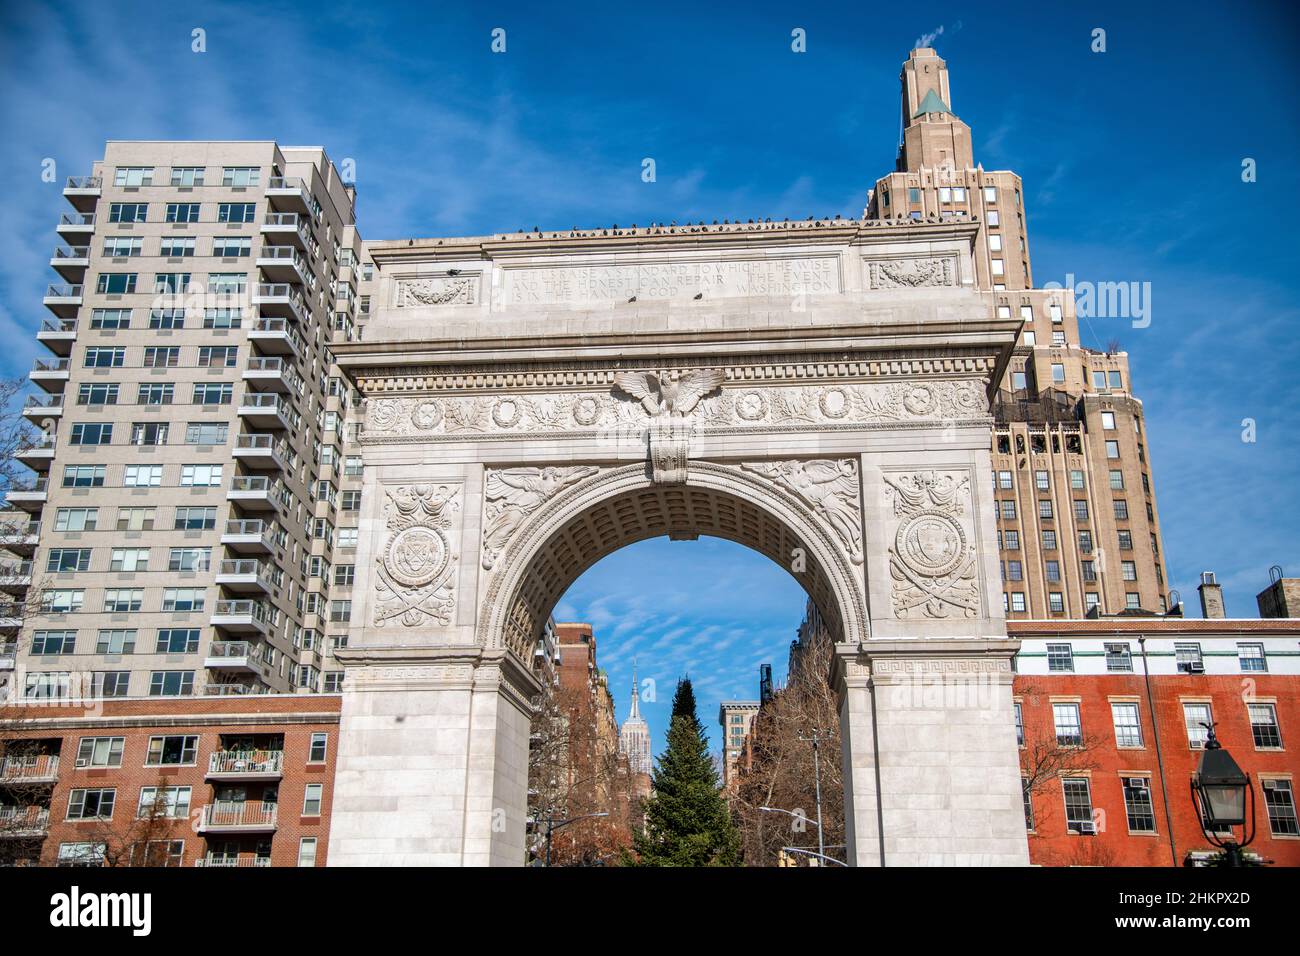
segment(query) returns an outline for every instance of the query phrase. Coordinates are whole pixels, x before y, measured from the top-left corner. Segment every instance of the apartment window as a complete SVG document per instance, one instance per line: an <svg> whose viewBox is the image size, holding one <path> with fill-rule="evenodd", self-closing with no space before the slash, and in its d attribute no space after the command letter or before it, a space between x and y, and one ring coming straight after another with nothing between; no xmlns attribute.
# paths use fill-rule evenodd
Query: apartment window
<svg viewBox="0 0 1300 956"><path fill-rule="evenodd" d="M1006 470L997 472L997 479L995 487L1005 490L1011 490L1014 486L1012 472Z"/></svg>
<svg viewBox="0 0 1300 956"><path fill-rule="evenodd" d="M1196 750L1203 749L1208 735L1208 726L1212 725L1212 715L1210 703L1184 703L1183 706L1186 731L1191 749Z"/></svg>
<svg viewBox="0 0 1300 956"><path fill-rule="evenodd" d="M1081 522L1085 522L1089 520L1089 511L1087 499L1075 499L1073 503L1075 518Z"/></svg>
<svg viewBox="0 0 1300 956"><path fill-rule="evenodd" d="M1118 546L1120 550L1129 551L1133 550L1132 532L1125 529L1120 529L1117 533Z"/></svg>
<svg viewBox="0 0 1300 956"><path fill-rule="evenodd" d="M1024 612L1026 608L1025 592L1012 592L1010 596L1010 609L1014 612Z"/></svg>
<svg viewBox="0 0 1300 956"><path fill-rule="evenodd" d="M173 529L189 531L214 529L216 524L216 507L211 505L206 507L176 507Z"/></svg>
<svg viewBox="0 0 1300 956"><path fill-rule="evenodd" d="M159 308L151 310L149 326L152 329L180 329L184 327L184 309Z"/></svg>
<svg viewBox="0 0 1300 956"><path fill-rule="evenodd" d="M111 551L110 571L117 572L128 572L147 571L150 551L148 548L118 548Z"/></svg>
<svg viewBox="0 0 1300 956"><path fill-rule="evenodd" d="M1261 783L1264 794L1271 832L1274 836L1287 835L1300 835L1300 824L1297 820L1297 814L1291 780L1275 779L1263 779Z"/></svg>
<svg viewBox="0 0 1300 956"><path fill-rule="evenodd" d="M143 366L147 368L173 368L179 366L180 348L173 346L169 347L145 347Z"/></svg>
<svg viewBox="0 0 1300 956"><path fill-rule="evenodd" d="M222 185L244 187L258 185L260 180L260 167L224 167Z"/></svg>
<svg viewBox="0 0 1300 956"><path fill-rule="evenodd" d="M187 444L206 446L225 445L228 440L228 425L224 423L200 423L187 424L185 440Z"/></svg>
<svg viewBox="0 0 1300 956"><path fill-rule="evenodd" d="M92 693L99 698L119 698L129 696L130 671L125 671L92 672Z"/></svg>
<svg viewBox="0 0 1300 956"><path fill-rule="evenodd" d="M1017 740L1017 745L1021 747L1025 746L1025 739L1023 718L1022 705L1019 701L1013 702L1015 723Z"/></svg>
<svg viewBox="0 0 1300 956"><path fill-rule="evenodd" d="M354 528L339 528L337 543L339 548L354 548L357 546L358 534L358 529Z"/></svg>
<svg viewBox="0 0 1300 956"><path fill-rule="evenodd" d="M993 258L991 261L991 269L993 277L1002 277L1005 273L1005 267L1004 260L1000 258Z"/></svg>
<svg viewBox="0 0 1300 956"><path fill-rule="evenodd" d="M1243 643L1237 645L1240 668L1242 672L1267 672L1267 663L1263 645L1256 643Z"/></svg>
<svg viewBox="0 0 1300 956"><path fill-rule="evenodd" d="M182 571L207 571L210 567L211 548L171 548L169 556L169 565L168 570L173 572Z"/></svg>
<svg viewBox="0 0 1300 956"><path fill-rule="evenodd" d="M219 346L217 347L201 347L199 351L198 366L203 367L233 367L237 364L238 346Z"/></svg>
<svg viewBox="0 0 1300 956"><path fill-rule="evenodd" d="M198 628L166 628L158 630L155 652L161 654L184 654L197 652L200 632Z"/></svg>
<svg viewBox="0 0 1300 956"><path fill-rule="evenodd" d="M115 171L114 185L134 187L153 185L154 167L117 167Z"/></svg>
<svg viewBox="0 0 1300 956"><path fill-rule="evenodd" d="M193 694L194 671L153 671L150 676L150 687L149 696L189 696Z"/></svg>
<svg viewBox="0 0 1300 956"><path fill-rule="evenodd" d="M344 623L350 621L351 617L351 600L332 600L330 608L330 621L333 623Z"/></svg>
<svg viewBox="0 0 1300 956"><path fill-rule="evenodd" d="M1259 749L1278 749L1282 747L1279 725L1277 719L1275 705L1271 703L1252 703L1247 706L1255 746Z"/></svg>
<svg viewBox="0 0 1300 956"><path fill-rule="evenodd" d="M1045 564L1046 579L1050 582L1059 582L1061 578L1059 561L1053 560L1047 560Z"/></svg>
<svg viewBox="0 0 1300 956"><path fill-rule="evenodd" d="M120 508L117 515L116 528L120 531L137 531L154 530L155 508L134 507L136 508Z"/></svg>
<svg viewBox="0 0 1300 956"><path fill-rule="evenodd" d="M1120 470L1110 470L1109 475L1109 482L1111 490L1124 490L1124 483L1123 472Z"/></svg>
<svg viewBox="0 0 1300 956"><path fill-rule="evenodd" d="M141 610L143 589L106 589L103 609L105 613L122 613L137 612Z"/></svg>
<svg viewBox="0 0 1300 956"><path fill-rule="evenodd" d="M139 256L142 251L142 239L138 237L105 237L103 249L103 256L117 258Z"/></svg>
<svg viewBox="0 0 1300 956"><path fill-rule="evenodd" d="M203 328L208 329L228 329L241 327L242 319L242 309L236 308L205 308Z"/></svg>
<svg viewBox="0 0 1300 956"><path fill-rule="evenodd" d="M47 555L46 572L51 573L83 572L89 570L92 549L81 549L51 548Z"/></svg>
<svg viewBox="0 0 1300 956"><path fill-rule="evenodd" d="M323 676L323 693L338 693L342 691L344 682L344 672L340 671L335 671L331 672L326 672ZM336 641L336 646L344 646L338 644Z"/></svg>
<svg viewBox="0 0 1300 956"><path fill-rule="evenodd" d="M355 565L349 564L343 565L338 565L334 570L334 576L333 583L338 586L353 586L355 575Z"/></svg>
<svg viewBox="0 0 1300 956"><path fill-rule="evenodd" d="M1051 613L1058 614L1064 613L1064 607L1063 594L1060 592L1049 592L1049 610Z"/></svg>
<svg viewBox="0 0 1300 956"><path fill-rule="evenodd" d="M221 203L218 207L218 222L225 223L251 223L255 221L255 204L249 203Z"/></svg>
<svg viewBox="0 0 1300 956"><path fill-rule="evenodd" d="M244 273L210 273L208 278L209 282L209 292L214 294L227 295L235 295L242 294L246 289L249 277Z"/></svg>
<svg viewBox="0 0 1300 956"><path fill-rule="evenodd" d="M79 740L76 768L116 768L121 766L124 747L124 737L84 737Z"/></svg>
<svg viewBox="0 0 1300 956"><path fill-rule="evenodd" d="M1057 539L1055 530L1046 530L1041 533L1043 549L1049 551L1057 549Z"/></svg>
<svg viewBox="0 0 1300 956"><path fill-rule="evenodd" d="M204 167L172 167L170 185L189 187L204 185L204 177L205 171Z"/></svg>
<svg viewBox="0 0 1300 956"><path fill-rule="evenodd" d="M135 293L136 289L138 273L100 273L97 279L96 289L97 293L115 295Z"/></svg>
<svg viewBox="0 0 1300 956"><path fill-rule="evenodd" d="M1020 546L1019 536L1019 532L1015 530L1007 530L1003 532L1004 546L1005 550L1019 550Z"/></svg>
<svg viewBox="0 0 1300 956"><path fill-rule="evenodd" d="M1138 704L1134 702L1112 702L1111 706L1117 746L1128 748L1141 748L1143 743Z"/></svg>
<svg viewBox="0 0 1300 956"><path fill-rule="evenodd" d="M1200 643L1176 643L1175 646L1177 671L1181 673L1201 673L1204 669Z"/></svg>
<svg viewBox="0 0 1300 956"><path fill-rule="evenodd" d="M180 486L205 487L216 487L222 483L223 465L182 465Z"/></svg>
<svg viewBox="0 0 1300 956"><path fill-rule="evenodd" d="M1106 454L1107 458L1112 459L1116 459L1120 458L1119 442L1115 440L1108 440L1105 442Z"/></svg>
<svg viewBox="0 0 1300 956"><path fill-rule="evenodd" d="M76 632L72 630L39 630L34 633L32 640L31 653L40 656L69 654L74 653Z"/></svg>
<svg viewBox="0 0 1300 956"><path fill-rule="evenodd" d="M189 817L191 800L192 787L141 787L137 812L137 818L172 818L181 819Z"/></svg>
<svg viewBox="0 0 1300 956"><path fill-rule="evenodd" d="M1045 470L1035 470L1035 485L1038 490L1049 490L1050 486L1050 479L1049 472Z"/></svg>
<svg viewBox="0 0 1300 956"><path fill-rule="evenodd" d="M56 865L60 867L93 867L102 866L105 858L106 844L102 842L77 842L73 843L60 843Z"/></svg>
<svg viewBox="0 0 1300 956"><path fill-rule="evenodd" d="M1123 777L1122 781L1129 832L1138 833L1155 833L1155 820L1149 779L1142 777Z"/></svg>
<svg viewBox="0 0 1300 956"><path fill-rule="evenodd" d="M98 631L96 643L96 654L119 656L133 654L135 650L137 631L133 629L108 629Z"/></svg>
<svg viewBox="0 0 1300 956"><path fill-rule="evenodd" d="M183 866L184 840L150 840L145 844L143 856L144 861L143 865L153 867L179 867ZM136 858L135 849L133 846L132 859Z"/></svg>
<svg viewBox="0 0 1300 956"><path fill-rule="evenodd" d="M79 421L73 427L73 433L68 439L68 445L113 445L113 425L93 421L89 423L85 421Z"/></svg>
<svg viewBox="0 0 1300 956"><path fill-rule="evenodd" d="M110 206L109 223L126 223L145 222L147 214L147 204L141 203L112 203Z"/></svg>
<svg viewBox="0 0 1300 956"><path fill-rule="evenodd" d="M1118 672L1127 673L1133 671L1130 644L1127 642L1105 643L1105 659L1108 672Z"/></svg>
<svg viewBox="0 0 1300 956"><path fill-rule="evenodd" d="M1027 778L1022 777L1022 796L1026 827L1028 831L1033 832L1035 828L1032 801L1029 789Z"/></svg>
<svg viewBox="0 0 1300 956"><path fill-rule="evenodd" d="M120 367L124 365L125 349L121 347L87 347L84 353L83 367L90 368L99 368Z"/></svg>
<svg viewBox="0 0 1300 956"><path fill-rule="evenodd" d="M141 405L156 406L173 404L174 399L174 384L168 383L157 383L153 384L140 384L138 388L137 403Z"/></svg>
<svg viewBox="0 0 1300 956"><path fill-rule="evenodd" d="M55 530L66 532L95 531L97 526L97 508L60 508L56 514Z"/></svg>
<svg viewBox="0 0 1300 956"><path fill-rule="evenodd" d="M251 255L251 237L217 237L213 243L213 256L226 258L235 257L247 257Z"/></svg>
<svg viewBox="0 0 1300 956"><path fill-rule="evenodd" d="M163 466L159 465L128 465L124 467L123 487L161 487Z"/></svg>
<svg viewBox="0 0 1300 956"><path fill-rule="evenodd" d="M144 422L146 423L132 423L131 444L138 446L158 446L167 444L168 430L168 423Z"/></svg>
<svg viewBox="0 0 1300 956"><path fill-rule="evenodd" d="M193 403L200 405L227 405L231 403L233 398L233 385L229 383L223 383L209 384L202 383L193 385Z"/></svg>
<svg viewBox="0 0 1300 956"><path fill-rule="evenodd" d="M1089 611L1100 606L1100 602L1099 593L1091 592L1085 592L1085 611ZM1095 580L1095 574L1090 578L1086 576L1089 573L1087 568L1085 568L1085 580ZM1085 562L1086 565L1091 565L1091 562Z"/></svg>
<svg viewBox="0 0 1300 956"><path fill-rule="evenodd" d="M1015 520L1016 516L1016 506L1014 500L1006 499L1000 500L1001 514L1002 520Z"/></svg>
<svg viewBox="0 0 1300 956"><path fill-rule="evenodd" d="M1079 710L1079 705L1075 703L1054 703L1052 706L1057 743L1061 746L1082 746L1082 737Z"/></svg>
<svg viewBox="0 0 1300 956"><path fill-rule="evenodd" d="M154 292L158 295L178 295L190 291L192 274L188 272L160 272L155 274L154 283Z"/></svg>
<svg viewBox="0 0 1300 956"><path fill-rule="evenodd" d="M1064 364L1054 363L1051 367L1052 382L1055 384L1062 384L1066 381Z"/></svg>
<svg viewBox="0 0 1300 956"><path fill-rule="evenodd" d="M1080 470L1070 470L1070 481L1072 489L1083 489L1085 485L1084 471Z"/></svg>
<svg viewBox="0 0 1300 956"><path fill-rule="evenodd" d="M1085 833L1090 834L1095 832L1089 782L1087 778L1079 777L1067 777L1062 780L1067 829L1072 833L1081 834Z"/></svg>
<svg viewBox="0 0 1300 956"><path fill-rule="evenodd" d="M164 598L162 604L162 610L166 612L190 612L203 610L205 602L205 590L201 588L169 588L164 590Z"/></svg>
<svg viewBox="0 0 1300 956"><path fill-rule="evenodd" d="M1066 344L1065 334L1061 331L1052 331L1052 345L1055 347L1064 347Z"/></svg>
<svg viewBox="0 0 1300 956"><path fill-rule="evenodd" d="M298 858L297 867L316 867L317 838L313 837L302 837L299 844Z"/></svg>
<svg viewBox="0 0 1300 956"><path fill-rule="evenodd" d="M322 763L326 761L327 750L328 734L323 732L320 732L311 734L308 759L307 763Z"/></svg>
<svg viewBox="0 0 1300 956"><path fill-rule="evenodd" d="M26 677L24 689L24 697L31 699L66 699L71 697L72 681L72 674L65 672L29 672Z"/></svg>
<svg viewBox="0 0 1300 956"><path fill-rule="evenodd" d="M1120 371L1114 370L1108 371L1108 383L1110 388L1117 390L1122 388L1122 375Z"/></svg>
<svg viewBox="0 0 1300 956"><path fill-rule="evenodd" d="M1122 581L1137 581L1136 567L1135 562L1129 561L1121 561Z"/></svg>
<svg viewBox="0 0 1300 956"><path fill-rule="evenodd" d="M1067 643L1051 643L1047 644L1048 667L1050 672L1073 672L1072 646Z"/></svg>
<svg viewBox="0 0 1300 956"><path fill-rule="evenodd" d="M162 238L160 246L160 256L167 258L194 257L196 250L196 240L192 237L183 237L174 236Z"/></svg>
<svg viewBox="0 0 1300 956"><path fill-rule="evenodd" d="M128 308L101 308L92 310L90 329L95 330L107 330L126 329L130 327L132 310Z"/></svg>
<svg viewBox="0 0 1300 956"><path fill-rule="evenodd" d="M317 783L310 783L306 785L302 812L302 816L320 816L323 798L323 784Z"/></svg>
<svg viewBox="0 0 1300 956"><path fill-rule="evenodd" d="M340 510L343 512L358 512L361 499L361 492L358 490L349 490L342 492L340 499Z"/></svg>
<svg viewBox="0 0 1300 956"><path fill-rule="evenodd" d="M1023 575L1022 562L1018 560L1009 560L1007 563L1007 580L1015 582L1023 580Z"/></svg>
<svg viewBox="0 0 1300 956"><path fill-rule="evenodd" d="M70 821L93 819L108 820L112 818L115 800L115 788L95 788L93 789L75 789L70 792L66 819Z"/></svg>
<svg viewBox="0 0 1300 956"><path fill-rule="evenodd" d="M196 203L167 203L165 221L169 223L194 223L199 221L200 211L200 204Z"/></svg>
<svg viewBox="0 0 1300 956"><path fill-rule="evenodd" d="M84 589L50 589L42 592L40 609L42 613L55 614L76 613L80 611L84 601Z"/></svg>
<svg viewBox="0 0 1300 956"><path fill-rule="evenodd" d="M363 466L361 456L348 456L344 461L343 475L347 477L360 477L363 472Z"/></svg>

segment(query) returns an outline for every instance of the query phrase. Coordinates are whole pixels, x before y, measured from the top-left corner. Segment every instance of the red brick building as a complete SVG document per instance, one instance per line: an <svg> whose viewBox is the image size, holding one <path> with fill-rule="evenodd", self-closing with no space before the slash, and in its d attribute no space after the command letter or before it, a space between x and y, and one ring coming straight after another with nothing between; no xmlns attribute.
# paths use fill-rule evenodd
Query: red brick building
<svg viewBox="0 0 1300 956"><path fill-rule="evenodd" d="M1257 837L1247 851L1277 865L1300 866L1300 827L1296 827L1296 779L1300 766L1300 620L1188 620L1164 618L1117 618L1094 620L1010 621L1009 632L1022 641L1014 684L1023 773L1033 784L1027 797L1031 861L1041 865L1168 866L1196 862L1214 850L1196 820L1189 788L1201 755L1206 723L1213 723L1217 738L1253 780Z"/></svg>
<svg viewBox="0 0 1300 956"><path fill-rule="evenodd" d="M324 866L326 862L340 701L335 695L262 695L243 697L133 699L63 702L0 711L0 862L10 865Z"/></svg>

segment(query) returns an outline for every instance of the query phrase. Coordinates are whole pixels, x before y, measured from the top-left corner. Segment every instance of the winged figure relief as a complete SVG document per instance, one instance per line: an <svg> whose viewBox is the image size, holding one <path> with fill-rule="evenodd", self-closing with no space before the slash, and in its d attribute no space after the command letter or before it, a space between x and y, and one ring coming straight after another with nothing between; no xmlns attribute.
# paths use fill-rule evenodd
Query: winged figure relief
<svg viewBox="0 0 1300 956"><path fill-rule="evenodd" d="M559 491L598 471L594 466L574 466L570 467L525 467L489 472L485 486L486 511L482 553L482 565L484 569L491 569L504 546L529 515Z"/></svg>
<svg viewBox="0 0 1300 956"><path fill-rule="evenodd" d="M721 369L704 369L685 372L675 382L671 381L666 373L624 371L615 374L614 386L639 402L651 416L670 415L680 417L689 414L703 397L721 386L725 377Z"/></svg>

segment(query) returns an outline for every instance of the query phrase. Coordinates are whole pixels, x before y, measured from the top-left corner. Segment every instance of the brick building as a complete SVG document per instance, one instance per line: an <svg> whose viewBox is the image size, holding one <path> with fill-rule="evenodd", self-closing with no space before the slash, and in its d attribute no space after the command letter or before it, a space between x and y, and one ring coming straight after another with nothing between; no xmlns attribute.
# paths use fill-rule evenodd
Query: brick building
<svg viewBox="0 0 1300 956"><path fill-rule="evenodd" d="M61 701L47 707L0 710L0 863L7 865L138 865L232 867L325 866L340 706L338 695L255 695L243 697Z"/></svg>

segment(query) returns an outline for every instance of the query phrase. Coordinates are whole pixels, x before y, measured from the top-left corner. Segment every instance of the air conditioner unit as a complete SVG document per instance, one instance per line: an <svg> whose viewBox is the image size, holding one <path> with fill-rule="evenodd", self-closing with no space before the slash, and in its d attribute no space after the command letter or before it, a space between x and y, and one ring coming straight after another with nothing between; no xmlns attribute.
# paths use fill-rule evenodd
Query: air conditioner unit
<svg viewBox="0 0 1300 956"><path fill-rule="evenodd" d="M1078 832L1082 835L1095 835L1096 831L1095 823L1091 822L1082 822L1078 824Z"/></svg>
<svg viewBox="0 0 1300 956"><path fill-rule="evenodd" d="M1188 671L1191 673L1204 673L1204 665L1202 661L1193 661L1188 663Z"/></svg>

